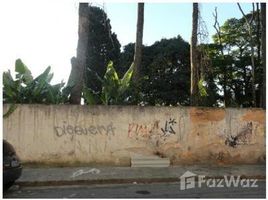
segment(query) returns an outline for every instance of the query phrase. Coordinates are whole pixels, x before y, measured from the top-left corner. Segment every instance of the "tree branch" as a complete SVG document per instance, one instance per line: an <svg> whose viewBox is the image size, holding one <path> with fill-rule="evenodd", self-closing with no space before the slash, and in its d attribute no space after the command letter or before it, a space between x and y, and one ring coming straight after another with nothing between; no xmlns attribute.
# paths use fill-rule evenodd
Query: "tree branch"
<svg viewBox="0 0 268 200"><path fill-rule="evenodd" d="M218 20L217 7L215 7L215 15L213 12L214 19L215 17L215 22L213 26L215 29L217 33L219 42L221 49L222 56L224 54L223 51L223 46L221 40L220 26Z"/></svg>

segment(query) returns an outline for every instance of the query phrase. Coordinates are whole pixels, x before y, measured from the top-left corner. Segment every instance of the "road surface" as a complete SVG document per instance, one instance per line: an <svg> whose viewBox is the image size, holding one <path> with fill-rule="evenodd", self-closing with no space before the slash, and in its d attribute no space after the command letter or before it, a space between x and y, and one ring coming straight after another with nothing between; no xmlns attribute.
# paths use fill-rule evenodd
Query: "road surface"
<svg viewBox="0 0 268 200"><path fill-rule="evenodd" d="M195 188L183 190L180 190L180 183L163 183L141 184L134 183L132 184L87 185L63 186L53 186L31 187L20 187L15 185L8 191L4 193L3 197L6 198L265 198L266 193L265 180L257 180L258 187L252 188L233 187L229 188L225 187L221 188L209 188L205 186L199 188Z"/></svg>

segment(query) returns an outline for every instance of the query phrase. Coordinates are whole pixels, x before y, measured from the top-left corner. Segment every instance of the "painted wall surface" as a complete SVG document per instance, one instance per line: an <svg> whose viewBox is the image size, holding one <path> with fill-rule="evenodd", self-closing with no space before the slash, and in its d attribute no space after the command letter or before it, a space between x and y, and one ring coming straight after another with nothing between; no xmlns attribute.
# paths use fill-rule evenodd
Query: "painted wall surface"
<svg viewBox="0 0 268 200"><path fill-rule="evenodd" d="M69 164L84 163L106 163L120 165L129 165L132 154L158 155L170 158L172 164L188 164L217 163L224 164L265 162L265 111L261 109L236 109L230 108L226 109L183 107L149 107L127 106L88 106L66 105L18 105L17 109L7 118L3 119L3 132L4 138L13 144L23 162L40 163ZM3 112L5 113L10 105L4 105Z"/></svg>

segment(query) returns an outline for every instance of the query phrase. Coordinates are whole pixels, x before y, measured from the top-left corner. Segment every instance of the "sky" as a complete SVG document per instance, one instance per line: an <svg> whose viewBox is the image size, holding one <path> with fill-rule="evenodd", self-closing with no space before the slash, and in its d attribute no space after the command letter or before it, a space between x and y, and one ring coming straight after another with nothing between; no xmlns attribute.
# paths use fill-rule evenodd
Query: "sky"
<svg viewBox="0 0 268 200"><path fill-rule="evenodd" d="M46 67L51 66L54 77L52 81L53 85L62 81L67 82L71 69L70 58L76 55L77 42L78 38L78 7L79 3L76 1L44 1L15 1L1 1L0 6L0 66L3 72L9 69L14 73L14 64L16 59L20 58L32 72L33 76L35 77L44 71ZM163 38L170 38L175 37L179 34L185 40L189 42L191 35L191 29L192 3L181 3L177 2L169 3L161 3L146 2L144 16L144 31L143 44L150 45ZM92 3L92 5L102 6L106 12L111 21L112 31L116 33L119 40L122 46L135 41L137 17L137 3L118 3L104 2ZM226 19L234 17L241 19L242 15L235 3L200 3L201 13L202 18L206 23L207 29L209 33L209 40L211 39L211 35L215 33L213 26L214 22L214 18L212 14L216 6L218 10L218 19L221 26ZM252 8L251 3L240 3L245 13L250 12Z"/></svg>

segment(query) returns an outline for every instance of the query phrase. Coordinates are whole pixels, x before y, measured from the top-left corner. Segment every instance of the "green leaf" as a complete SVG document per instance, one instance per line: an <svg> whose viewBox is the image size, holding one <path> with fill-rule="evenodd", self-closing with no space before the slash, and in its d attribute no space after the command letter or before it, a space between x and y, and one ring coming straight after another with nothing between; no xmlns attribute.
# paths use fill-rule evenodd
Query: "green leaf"
<svg viewBox="0 0 268 200"><path fill-rule="evenodd" d="M102 91L105 103L105 104L109 104L109 103L112 99L116 99L118 96L120 81L116 72L113 66L113 64L114 63L110 62L107 67L106 74L105 72L103 86Z"/></svg>
<svg viewBox="0 0 268 200"><path fill-rule="evenodd" d="M35 81L40 80L49 82L53 76L53 74L51 78L51 74L49 77L49 73L51 69L51 68L52 67L48 66L43 73L42 73L37 77L34 79Z"/></svg>
<svg viewBox="0 0 268 200"><path fill-rule="evenodd" d="M205 85L203 84L205 83L203 79L200 79L198 83L199 92L201 97L203 97L208 96Z"/></svg>
<svg viewBox="0 0 268 200"><path fill-rule="evenodd" d="M10 84L11 82L15 82L14 81L11 75L10 70L8 70L8 71L3 73L3 83L6 84Z"/></svg>
<svg viewBox="0 0 268 200"><path fill-rule="evenodd" d="M114 84L118 84L119 83L119 79L117 73L114 68L113 66L113 62L109 62L108 66L107 67L106 74L105 72L104 78L105 80L110 82L114 82Z"/></svg>
<svg viewBox="0 0 268 200"><path fill-rule="evenodd" d="M8 117L14 112L17 107L17 105L15 104L11 104L11 105L8 110L3 116L3 118L7 118Z"/></svg>
<svg viewBox="0 0 268 200"><path fill-rule="evenodd" d="M16 78L18 78L22 80L23 82L27 84L28 83L32 81L33 79L31 72L27 67L21 60L22 59L17 59L15 63L15 71L19 74L16 74Z"/></svg>
<svg viewBox="0 0 268 200"><path fill-rule="evenodd" d="M15 102L17 98L17 94L16 93L18 89L18 84L13 79L9 70L7 71L9 72L4 72L3 75L3 92L4 102L8 101L8 102L12 103L10 102Z"/></svg>
<svg viewBox="0 0 268 200"><path fill-rule="evenodd" d="M64 85L64 84L62 81L61 83L54 85L52 85L52 86L48 84L47 86L48 96L48 102L51 103L56 104L60 103L61 97L61 89Z"/></svg>
<svg viewBox="0 0 268 200"><path fill-rule="evenodd" d="M48 73L47 79L47 83L50 83L54 75L55 74L51 73L49 75Z"/></svg>
<svg viewBox="0 0 268 200"><path fill-rule="evenodd" d="M41 92L49 83L50 82L47 82L51 80L51 76L49 76L49 74L51 67L49 67L51 66L47 67L45 71L36 78L34 79L33 94L34 96L38 96L42 93Z"/></svg>
<svg viewBox="0 0 268 200"><path fill-rule="evenodd" d="M124 93L129 86L129 84L131 80L132 75L133 73L134 63L132 63L130 67L126 73L124 75L120 82L120 94Z"/></svg>
<svg viewBox="0 0 268 200"><path fill-rule="evenodd" d="M83 91L83 96L86 101L89 105L93 105L97 104L97 103L99 100L99 96L95 93L89 88L84 87L82 93Z"/></svg>

